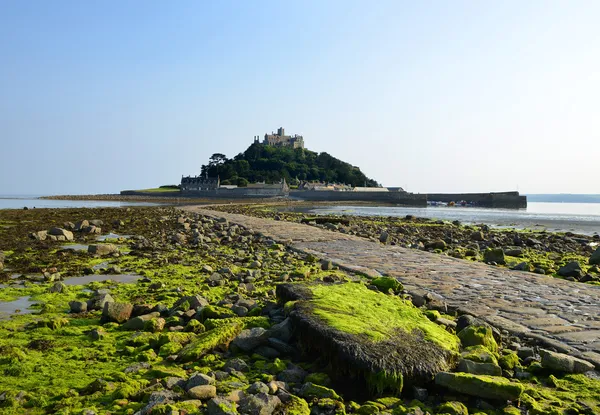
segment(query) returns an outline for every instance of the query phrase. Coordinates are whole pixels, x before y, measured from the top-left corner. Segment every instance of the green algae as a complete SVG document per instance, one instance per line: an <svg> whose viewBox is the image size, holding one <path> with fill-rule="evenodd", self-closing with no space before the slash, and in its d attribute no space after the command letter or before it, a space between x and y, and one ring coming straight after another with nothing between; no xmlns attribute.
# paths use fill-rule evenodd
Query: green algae
<svg viewBox="0 0 600 415"><path fill-rule="evenodd" d="M369 290L361 284L350 283L334 285L317 285L307 286L312 293L313 313L324 320L327 324L343 332L368 336L371 340L376 342L388 339L393 336L396 330L402 330L408 333L418 330L424 334L424 338L447 350L458 351L459 343L456 337L425 317L421 311L408 302L395 297L386 295Z"/></svg>
<svg viewBox="0 0 600 415"><path fill-rule="evenodd" d="M477 346L481 345L494 353L498 351L498 346L493 336L492 329L487 326L467 326L457 334L461 342L464 347Z"/></svg>
<svg viewBox="0 0 600 415"><path fill-rule="evenodd" d="M213 329L200 334L196 339L182 349L178 359L182 362L187 362L197 360L215 348L229 344L242 330L241 324L231 323L231 324Z"/></svg>

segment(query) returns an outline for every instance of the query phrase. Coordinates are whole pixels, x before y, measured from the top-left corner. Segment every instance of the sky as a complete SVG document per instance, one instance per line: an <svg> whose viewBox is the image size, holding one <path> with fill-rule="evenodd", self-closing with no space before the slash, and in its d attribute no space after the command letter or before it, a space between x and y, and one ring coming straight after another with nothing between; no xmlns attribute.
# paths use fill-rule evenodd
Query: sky
<svg viewBox="0 0 600 415"><path fill-rule="evenodd" d="M196 175L214 152L232 157L248 148L256 134L261 136L283 126L287 133L303 135L307 149L328 153L354 165L385 186L401 186L412 192L472 192L518 190L524 193L599 193L600 125L600 2L595 0L419 1L383 0L223 1L31 1L5 0L0 3L0 194L102 194L179 183L182 175Z"/></svg>

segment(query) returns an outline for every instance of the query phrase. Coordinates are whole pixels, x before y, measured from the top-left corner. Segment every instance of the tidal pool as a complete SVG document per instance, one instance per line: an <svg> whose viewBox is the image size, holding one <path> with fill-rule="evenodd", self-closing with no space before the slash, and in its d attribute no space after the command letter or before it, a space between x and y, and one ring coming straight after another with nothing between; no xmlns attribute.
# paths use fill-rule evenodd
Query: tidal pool
<svg viewBox="0 0 600 415"><path fill-rule="evenodd" d="M32 301L29 296L25 296L17 299L13 301L7 302L0 302L0 319L7 318L14 314L29 314L35 311L28 308L36 303Z"/></svg>
<svg viewBox="0 0 600 415"><path fill-rule="evenodd" d="M116 275L108 274L103 275L101 274L93 274L76 277L71 277L67 278L62 281L65 285L73 286L74 285L85 285L92 282L111 281L118 283L131 284L142 278L142 276L135 274L114 274Z"/></svg>

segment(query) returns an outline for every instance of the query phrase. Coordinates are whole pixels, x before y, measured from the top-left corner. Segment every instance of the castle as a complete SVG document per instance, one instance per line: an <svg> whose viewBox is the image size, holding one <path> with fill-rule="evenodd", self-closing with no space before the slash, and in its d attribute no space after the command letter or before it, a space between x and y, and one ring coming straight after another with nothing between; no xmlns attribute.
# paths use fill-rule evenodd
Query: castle
<svg viewBox="0 0 600 415"><path fill-rule="evenodd" d="M262 144L271 146L284 147L300 148L304 148L304 142L303 137L298 135L290 136L286 136L283 126L277 129L277 133L265 134ZM259 136L254 136L254 142L257 143L259 142Z"/></svg>

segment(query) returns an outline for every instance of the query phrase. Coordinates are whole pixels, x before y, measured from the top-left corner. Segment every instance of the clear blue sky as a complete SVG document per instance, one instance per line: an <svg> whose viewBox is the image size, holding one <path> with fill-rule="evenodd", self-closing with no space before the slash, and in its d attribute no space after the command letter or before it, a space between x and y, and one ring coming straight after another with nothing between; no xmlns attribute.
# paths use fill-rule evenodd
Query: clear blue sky
<svg viewBox="0 0 600 415"><path fill-rule="evenodd" d="M218 151L231 157L247 148L254 137L284 126L287 132L303 134L308 149L327 152L360 167L369 176L386 185L404 186L409 192L518 190L531 193L554 192L599 193L600 125L600 5L599 1L381 1L120 1L4 1L0 2L0 193L36 193L51 194L100 193L178 183L182 174L197 174L210 155Z"/></svg>

